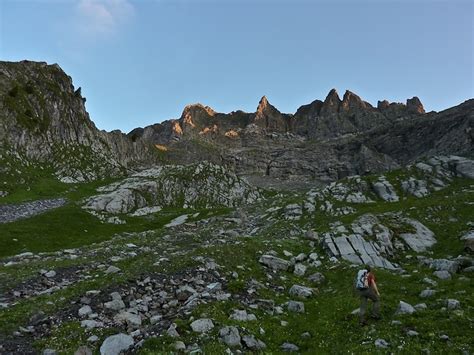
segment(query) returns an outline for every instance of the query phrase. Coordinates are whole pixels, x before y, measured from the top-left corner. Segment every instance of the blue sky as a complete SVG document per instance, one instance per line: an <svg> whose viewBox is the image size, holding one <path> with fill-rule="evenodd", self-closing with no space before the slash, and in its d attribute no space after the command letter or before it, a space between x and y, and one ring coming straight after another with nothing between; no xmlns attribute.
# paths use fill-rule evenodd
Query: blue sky
<svg viewBox="0 0 474 355"><path fill-rule="evenodd" d="M364 1L234 0L29 0L0 0L0 59L12 61L27 59L57 63L72 77L76 87L81 86L91 118L99 128L108 130L117 129L127 132L133 128L179 117L186 104L200 102L222 112L240 109L253 113L261 96L266 95L271 103L283 112L294 113L299 106L324 97L333 86L342 94L349 89L374 105L381 99L403 102L411 96L419 96L427 110L442 110L474 97L473 56L474 49L473 4L468 0L368 0Z"/></svg>

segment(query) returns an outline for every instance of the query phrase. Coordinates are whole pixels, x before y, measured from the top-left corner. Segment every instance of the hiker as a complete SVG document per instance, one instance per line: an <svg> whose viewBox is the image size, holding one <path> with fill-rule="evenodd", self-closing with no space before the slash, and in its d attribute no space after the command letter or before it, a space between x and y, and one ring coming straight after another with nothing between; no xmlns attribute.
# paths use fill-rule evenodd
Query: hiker
<svg viewBox="0 0 474 355"><path fill-rule="evenodd" d="M363 326L367 324L366 318L365 317L368 298L373 302L372 313L372 318L376 319L380 319L380 294L378 290L374 273L371 270L370 266L366 266L365 269L359 270L357 275L356 282L356 289L359 294L361 303L360 304L359 317L360 315L360 324Z"/></svg>

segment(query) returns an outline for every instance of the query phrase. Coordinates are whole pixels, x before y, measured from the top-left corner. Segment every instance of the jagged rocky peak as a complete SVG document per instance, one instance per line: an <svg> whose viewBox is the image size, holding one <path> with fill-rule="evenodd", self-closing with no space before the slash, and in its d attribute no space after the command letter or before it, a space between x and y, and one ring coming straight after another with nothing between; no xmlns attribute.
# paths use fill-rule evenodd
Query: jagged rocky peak
<svg viewBox="0 0 474 355"><path fill-rule="evenodd" d="M211 107L197 103L188 105L184 108L183 112L179 121L180 121L181 128L176 127L178 131L182 129L182 133L190 132L190 129L196 128L201 129L206 126L210 124L210 120L217 114Z"/></svg>
<svg viewBox="0 0 474 355"><path fill-rule="evenodd" d="M272 130L279 131L283 131L283 132L288 130L288 122L279 110L269 103L267 97L263 96L260 101L255 114L254 123L260 127Z"/></svg>
<svg viewBox="0 0 474 355"><path fill-rule="evenodd" d="M186 106L185 107L181 116L181 118L184 118L189 116L193 116L197 114L206 114L210 116L214 116L216 113L211 107L203 105L200 103L196 103L194 104L190 104Z"/></svg>
<svg viewBox="0 0 474 355"><path fill-rule="evenodd" d="M266 96L264 94L260 100L256 111L257 113L262 112L270 106L268 105L270 105Z"/></svg>
<svg viewBox="0 0 474 355"><path fill-rule="evenodd" d="M406 102L407 109L409 113L422 114L426 113L425 112L424 108L419 98L415 96L416 97L410 98L412 99L407 99L407 104Z"/></svg>
<svg viewBox="0 0 474 355"><path fill-rule="evenodd" d="M418 97L416 96L410 99L407 99L406 104L393 102L391 104L388 100L378 101L377 108L381 112L398 115L409 114L424 114L425 112L423 105Z"/></svg>
<svg viewBox="0 0 474 355"><path fill-rule="evenodd" d="M340 107L340 111L345 111L343 112L358 110L365 110L373 107L368 103L362 100L359 96L352 92L348 90L346 90L342 101Z"/></svg>
<svg viewBox="0 0 474 355"><path fill-rule="evenodd" d="M326 115L337 114L339 110L339 108L341 104L341 100L338 94L336 89L332 88L334 89L331 89L326 98L322 106L320 113L322 115Z"/></svg>
<svg viewBox="0 0 474 355"><path fill-rule="evenodd" d="M388 109L390 105L390 102L388 100L384 100L380 101L380 99L377 104L377 109L381 110L382 111Z"/></svg>

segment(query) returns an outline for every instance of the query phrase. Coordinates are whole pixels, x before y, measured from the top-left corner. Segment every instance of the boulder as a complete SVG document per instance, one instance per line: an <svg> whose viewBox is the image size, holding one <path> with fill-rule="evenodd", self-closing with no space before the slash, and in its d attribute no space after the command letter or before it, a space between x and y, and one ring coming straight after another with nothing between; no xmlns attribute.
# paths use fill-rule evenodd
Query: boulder
<svg viewBox="0 0 474 355"><path fill-rule="evenodd" d="M289 293L290 295L295 296L302 298L308 298L312 296L313 294L313 290L310 288L304 286L298 285L294 285L290 288Z"/></svg>
<svg viewBox="0 0 474 355"><path fill-rule="evenodd" d="M459 270L460 266L460 265L459 261L455 260L441 259L433 259L430 264L430 268L435 270L438 271L447 271L452 274L457 272Z"/></svg>
<svg viewBox="0 0 474 355"><path fill-rule="evenodd" d="M374 191L379 197L385 201L392 202L396 202L400 199L399 198L390 182L382 178L380 178L377 182L373 183L372 187Z"/></svg>
<svg viewBox="0 0 474 355"><path fill-rule="evenodd" d="M375 340L374 345L378 348L386 348L390 345L389 344L386 340L380 338Z"/></svg>
<svg viewBox="0 0 474 355"><path fill-rule="evenodd" d="M239 332L239 331L236 327L232 326L227 326L220 329L219 334L220 338L226 345L230 347L234 347L241 346L241 338Z"/></svg>
<svg viewBox="0 0 474 355"><path fill-rule="evenodd" d="M266 349L266 344L262 341L258 339L257 339L252 335L246 335L242 337L242 339L244 343L247 348L253 351L261 351L265 349Z"/></svg>
<svg viewBox="0 0 474 355"><path fill-rule="evenodd" d="M436 292L435 290L427 289L423 290L420 294L419 297L424 298L428 298L434 296Z"/></svg>
<svg viewBox="0 0 474 355"><path fill-rule="evenodd" d="M442 280L446 280L451 279L451 275L448 271L442 270L441 271L437 271L433 272L433 275Z"/></svg>
<svg viewBox="0 0 474 355"><path fill-rule="evenodd" d="M290 311L298 313L304 313L305 310L304 303L302 302L290 300L287 305L289 311Z"/></svg>
<svg viewBox="0 0 474 355"><path fill-rule="evenodd" d="M91 349L89 347L85 346L80 346L74 353L74 355L93 355L93 353Z"/></svg>
<svg viewBox="0 0 474 355"><path fill-rule="evenodd" d="M214 325L211 319L204 318L193 321L191 324L191 327L194 332L201 333L205 333L209 331L214 328Z"/></svg>
<svg viewBox="0 0 474 355"><path fill-rule="evenodd" d="M259 260L259 264L260 263L272 269L277 271L281 270L282 271L286 271L288 270L290 266L290 262L280 258L270 255L262 255Z"/></svg>
<svg viewBox="0 0 474 355"><path fill-rule="evenodd" d="M228 318L233 320L246 322L247 321L256 321L257 319L255 315L253 314L248 314L246 310L234 310L232 315Z"/></svg>
<svg viewBox="0 0 474 355"><path fill-rule="evenodd" d="M446 301L446 305L449 310L452 310L460 308L460 301L459 301L455 299L449 299Z"/></svg>
<svg viewBox="0 0 474 355"><path fill-rule="evenodd" d="M395 314L398 315L411 314L415 312L416 312L416 309L414 307L407 303L401 300Z"/></svg>
<svg viewBox="0 0 474 355"><path fill-rule="evenodd" d="M306 272L307 267L304 264L300 263L296 263L294 269L294 274L298 276L304 276L304 275Z"/></svg>
<svg viewBox="0 0 474 355"><path fill-rule="evenodd" d="M325 279L325 277L322 273L318 272L316 272L308 277L308 280L316 284L320 284L324 283Z"/></svg>
<svg viewBox="0 0 474 355"><path fill-rule="evenodd" d="M131 348L134 344L133 338L130 336L122 333L107 337L101 345L100 350L101 355L118 355L122 352L127 350Z"/></svg>
<svg viewBox="0 0 474 355"><path fill-rule="evenodd" d="M280 347L280 349L284 352L297 352L299 351L299 347L296 345L291 343L285 342Z"/></svg>
<svg viewBox="0 0 474 355"><path fill-rule="evenodd" d="M78 310L78 313L79 317L84 317L92 313L92 310L90 306L88 305L86 305L82 307Z"/></svg>

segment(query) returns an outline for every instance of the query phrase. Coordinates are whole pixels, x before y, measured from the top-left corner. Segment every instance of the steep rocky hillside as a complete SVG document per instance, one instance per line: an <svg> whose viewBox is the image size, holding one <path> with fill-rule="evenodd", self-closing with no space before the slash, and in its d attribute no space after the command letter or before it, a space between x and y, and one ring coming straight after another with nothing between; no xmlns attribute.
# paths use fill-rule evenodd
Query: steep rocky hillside
<svg viewBox="0 0 474 355"><path fill-rule="evenodd" d="M0 62L0 160L2 164L0 174L14 179L29 175L20 173L30 165L39 164L65 181L85 181L124 172L129 168L143 163L150 164L154 158L153 151L143 142L133 142L126 136L118 131L110 132L99 131L89 117L84 105L86 99L82 97L80 88L75 89L69 76L65 74L59 66L38 62L23 61L18 63L8 62Z"/></svg>

